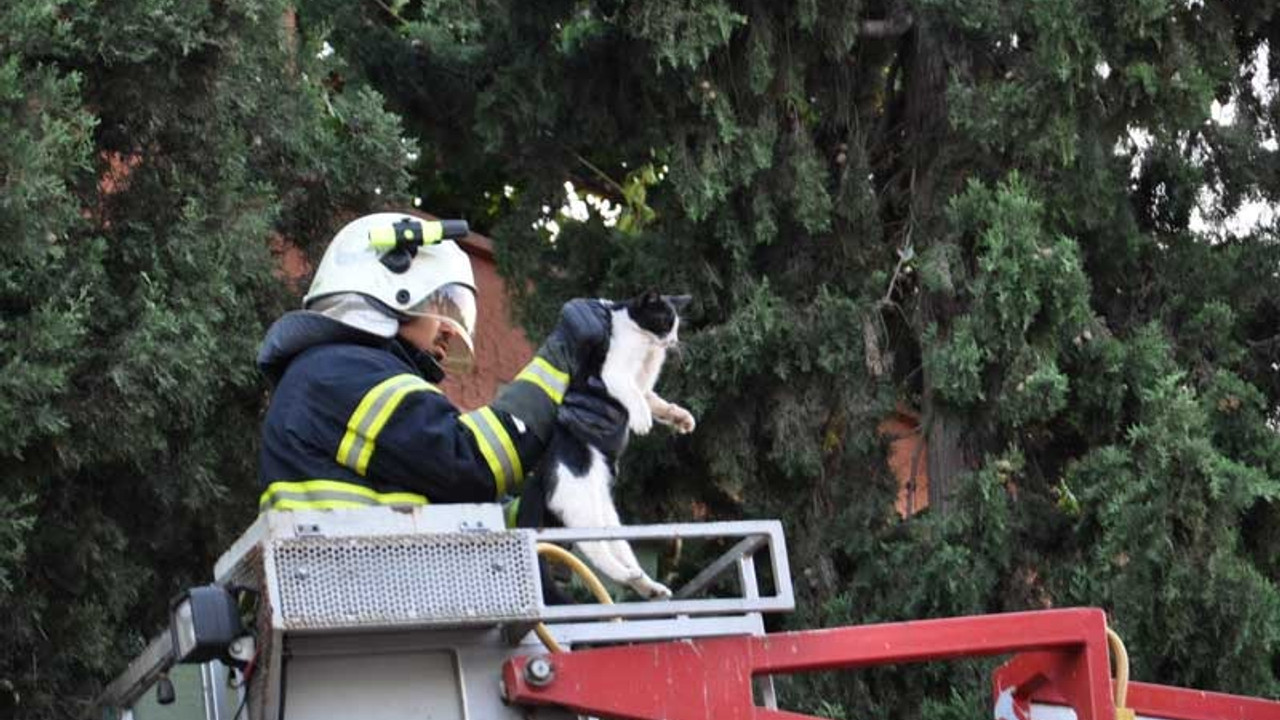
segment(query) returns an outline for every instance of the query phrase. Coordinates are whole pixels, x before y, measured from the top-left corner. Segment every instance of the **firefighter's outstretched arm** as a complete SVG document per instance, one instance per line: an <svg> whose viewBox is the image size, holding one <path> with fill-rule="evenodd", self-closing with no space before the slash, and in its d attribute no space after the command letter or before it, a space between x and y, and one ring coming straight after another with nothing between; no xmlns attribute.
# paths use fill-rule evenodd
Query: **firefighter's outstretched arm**
<svg viewBox="0 0 1280 720"><path fill-rule="evenodd" d="M561 403L571 378L577 375L591 354L606 349L611 327L609 310L598 300L574 299L563 305L558 323L539 348L533 359L516 377L513 382L503 388L490 407L518 419L545 445L549 437L557 408Z"/></svg>
<svg viewBox="0 0 1280 720"><path fill-rule="evenodd" d="M564 305L559 322L532 359L488 406L461 413L433 386L428 391L408 394L380 432L384 440L367 469L373 480L415 489L437 502L489 502L520 493L526 473L530 471L547 444L557 409L574 374L578 372L592 352L605 346L610 330L608 310L598 301L574 300Z"/></svg>

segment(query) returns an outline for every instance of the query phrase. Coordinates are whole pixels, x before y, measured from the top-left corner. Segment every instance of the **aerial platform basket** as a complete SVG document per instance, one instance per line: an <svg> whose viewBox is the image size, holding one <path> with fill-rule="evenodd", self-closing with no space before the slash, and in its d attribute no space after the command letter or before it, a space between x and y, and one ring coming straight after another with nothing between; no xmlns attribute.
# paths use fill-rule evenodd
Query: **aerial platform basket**
<svg viewBox="0 0 1280 720"><path fill-rule="evenodd" d="M540 622L563 647L764 633L761 613L791 611L794 601L783 530L777 521L672 524L603 529L508 530L496 505L440 505L401 510L387 508L263 513L215 564L214 579L221 585L258 591L256 627L239 652L252 661L247 688L223 691L228 671L215 661L202 669L199 691L209 720L229 720L244 702L243 718L279 718L281 706L289 720L339 716L349 712L367 718L523 718L523 710L505 705L497 692L503 660L544 650L531 630ZM545 606L535 545L614 539L634 542L715 541L729 548L667 601ZM172 632L165 631L105 690L99 705L136 717L175 717L141 697L173 663ZM737 597L726 597L725 575L736 575ZM769 578L764 593L755 573L758 561ZM715 585L720 597L697 597ZM571 717L565 713L543 711L540 717ZM411 708L434 707L426 717Z"/></svg>
<svg viewBox="0 0 1280 720"><path fill-rule="evenodd" d="M492 720L598 718L641 720L799 720L810 717L778 709L771 679L784 674L996 656L1008 658L993 674L992 709L997 720L1280 720L1280 702L1128 681L1122 646L1099 609L1075 608L765 634L762 614L794 609L791 576L782 528L778 521L678 524L591 530L506 530L497 505L455 505L418 508L272 512L261 516L215 565L216 592L240 586L257 599L253 627L226 644L226 652L242 669L232 674L221 661L175 666L192 639L191 621L175 609L173 628L161 633L101 695L94 716L126 719L279 720L355 717L373 720ZM718 541L726 550L667 601L544 606L535 549L538 544L612 539ZM148 694L168 673L195 667L177 705L157 706ZM531 630L540 622L567 652L548 653Z"/></svg>

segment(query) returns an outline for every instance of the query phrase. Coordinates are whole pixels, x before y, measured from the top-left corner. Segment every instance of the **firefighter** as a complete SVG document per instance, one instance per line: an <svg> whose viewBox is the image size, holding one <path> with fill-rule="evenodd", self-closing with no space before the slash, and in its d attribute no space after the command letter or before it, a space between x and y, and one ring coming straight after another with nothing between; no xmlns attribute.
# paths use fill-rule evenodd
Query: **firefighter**
<svg viewBox="0 0 1280 720"><path fill-rule="evenodd" d="M599 345L608 334L609 319L596 302L571 301L562 308L560 321L529 363L486 407L461 413L436 386L448 372L466 372L474 362L476 287L468 256L453 242L423 238L439 225L396 213L379 213L355 219L336 234L326 251L300 310L286 313L267 331L257 362L274 389L262 428L260 510L319 509L367 506L411 506L432 503L500 501L520 494L524 477L545 448L555 414L585 349ZM394 237L393 244L376 242L377 237Z"/></svg>

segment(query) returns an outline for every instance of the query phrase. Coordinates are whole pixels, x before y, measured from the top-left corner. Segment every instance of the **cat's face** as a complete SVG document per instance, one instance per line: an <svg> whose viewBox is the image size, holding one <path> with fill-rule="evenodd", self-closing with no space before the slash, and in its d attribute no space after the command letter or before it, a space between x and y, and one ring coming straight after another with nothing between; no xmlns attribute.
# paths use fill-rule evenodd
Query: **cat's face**
<svg viewBox="0 0 1280 720"><path fill-rule="evenodd" d="M655 291L651 290L625 303L628 313L633 321L643 330L653 335L663 344L673 344L676 339L680 312L691 300L691 296L686 295L676 296L661 295Z"/></svg>

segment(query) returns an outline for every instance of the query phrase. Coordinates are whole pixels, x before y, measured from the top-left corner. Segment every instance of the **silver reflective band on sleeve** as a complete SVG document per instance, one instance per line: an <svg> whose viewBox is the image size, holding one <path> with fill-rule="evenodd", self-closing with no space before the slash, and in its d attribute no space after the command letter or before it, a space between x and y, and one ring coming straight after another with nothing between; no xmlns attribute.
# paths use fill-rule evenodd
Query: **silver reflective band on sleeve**
<svg viewBox="0 0 1280 720"><path fill-rule="evenodd" d="M367 392L348 421L347 430L338 448L336 459L342 465L354 471L360 476L365 477L374 448L377 436L406 395L411 392L440 392L440 390L420 377L410 374L400 374L387 379Z"/></svg>
<svg viewBox="0 0 1280 720"><path fill-rule="evenodd" d="M533 360L516 376L515 381L523 381L530 382L544 391L555 404L561 403L569 382L568 374L556 368L544 358L535 356Z"/></svg>
<svg viewBox="0 0 1280 720"><path fill-rule="evenodd" d="M494 477L498 499L512 490L518 490L523 478L523 468L514 443L494 412L486 406L462 415L458 418L472 433L482 454Z"/></svg>

